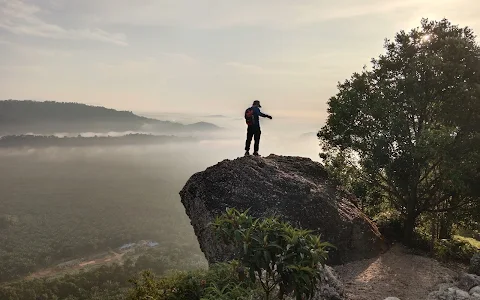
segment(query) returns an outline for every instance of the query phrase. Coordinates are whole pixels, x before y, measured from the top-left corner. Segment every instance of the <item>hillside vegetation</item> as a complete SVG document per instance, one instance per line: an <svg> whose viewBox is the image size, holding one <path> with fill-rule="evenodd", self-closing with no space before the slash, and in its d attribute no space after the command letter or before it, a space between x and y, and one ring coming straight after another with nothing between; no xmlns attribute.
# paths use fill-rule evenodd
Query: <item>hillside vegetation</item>
<svg viewBox="0 0 480 300"><path fill-rule="evenodd" d="M122 154L93 148L75 151L70 149L44 150L30 154L0 153L0 188L2 192L0 206L0 283L21 278L31 273L69 260L76 259L115 249L127 243L143 240L152 240L160 243L165 252L188 252L190 256L200 253L197 242L179 201L178 192L188 175L195 167L186 167L181 162L173 163L169 157L157 157L139 148Z"/></svg>
<svg viewBox="0 0 480 300"><path fill-rule="evenodd" d="M7 135L33 133L49 134L57 132L84 132L88 131L95 132L124 131L146 131L170 133L196 131L215 130L219 128L211 123L202 122L186 125L169 121L165 121L139 116L130 111L120 111L99 106L91 106L86 104L48 101L36 101L26 100L22 101L16 100L5 100L0 102L0 134Z"/></svg>
<svg viewBox="0 0 480 300"><path fill-rule="evenodd" d="M326 124L318 133L323 149L322 158L339 183L358 196L366 213L376 220L397 227L397 237L410 246L422 243L422 247L431 251L451 246L463 253L463 247L452 240L453 232L460 229L478 230L480 218L480 85L480 48L471 29L452 25L448 20L434 21L422 20L421 26L408 32L400 31L392 41L385 41L385 53L374 59L370 70L365 69L360 73L354 73L351 78L338 85L338 93L329 99L329 114Z"/></svg>

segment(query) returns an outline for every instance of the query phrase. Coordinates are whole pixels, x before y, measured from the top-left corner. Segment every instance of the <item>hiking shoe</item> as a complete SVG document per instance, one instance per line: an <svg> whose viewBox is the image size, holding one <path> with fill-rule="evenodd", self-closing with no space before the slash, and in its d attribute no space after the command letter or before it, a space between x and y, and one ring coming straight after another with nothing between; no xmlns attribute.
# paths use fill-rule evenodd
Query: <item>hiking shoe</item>
<svg viewBox="0 0 480 300"><path fill-rule="evenodd" d="M245 156L249 156L250 155L249 151L246 151L245 154Z"/></svg>
<svg viewBox="0 0 480 300"><path fill-rule="evenodd" d="M254 152L253 155L256 156L260 156L258 152Z"/></svg>

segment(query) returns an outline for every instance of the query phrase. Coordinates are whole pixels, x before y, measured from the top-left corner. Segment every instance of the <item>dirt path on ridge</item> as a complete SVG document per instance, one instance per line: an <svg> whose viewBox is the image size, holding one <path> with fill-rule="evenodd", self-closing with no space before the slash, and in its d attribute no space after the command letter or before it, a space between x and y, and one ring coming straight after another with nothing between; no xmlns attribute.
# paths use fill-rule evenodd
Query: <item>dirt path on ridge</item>
<svg viewBox="0 0 480 300"><path fill-rule="evenodd" d="M443 265L436 260L426 257L409 254L407 249L399 245L394 245L389 251L376 258L358 261L335 267L336 271L345 285L348 300L382 300L390 296L397 297L402 300L419 300L426 299L428 293L436 289L439 284L451 281L458 273L460 267L456 268L456 271Z"/></svg>

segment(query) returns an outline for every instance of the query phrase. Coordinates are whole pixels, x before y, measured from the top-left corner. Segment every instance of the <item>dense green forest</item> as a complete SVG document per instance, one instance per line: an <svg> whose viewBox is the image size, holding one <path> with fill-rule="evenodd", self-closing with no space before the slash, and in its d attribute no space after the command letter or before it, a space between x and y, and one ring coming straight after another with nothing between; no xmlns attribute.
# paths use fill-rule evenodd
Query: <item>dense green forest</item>
<svg viewBox="0 0 480 300"><path fill-rule="evenodd" d="M149 150L139 147L132 150L113 151L90 148L72 149L64 148L17 152L0 152L0 188L2 192L0 206L0 283L22 278L32 272L70 260L118 248L123 244L143 240L152 240L160 243L157 252L188 252L191 257L201 253L191 227L179 199L178 192L190 174L203 166L204 162L197 163L186 158L182 160L174 159L160 147Z"/></svg>
<svg viewBox="0 0 480 300"><path fill-rule="evenodd" d="M121 263L114 263L84 271L83 270L63 276L49 277L37 279L19 281L6 285L0 285L0 299L11 300L25 300L29 299L40 300L56 300L60 299L79 300L103 299L118 300L125 299L132 286L131 280L139 276L141 272L147 270L158 276L174 270L179 271L197 270L207 268L201 256L188 245L182 245L166 244L166 248L152 249L133 258L128 257Z"/></svg>
<svg viewBox="0 0 480 300"><path fill-rule="evenodd" d="M197 140L192 137L187 137L163 136L148 134L128 134L123 136L105 136L83 137L84 136L70 137L44 136L30 135L13 135L0 137L0 148L27 147L32 147L36 148L43 147L74 147L97 146L111 146L134 145L152 145L170 143L193 142Z"/></svg>
<svg viewBox="0 0 480 300"><path fill-rule="evenodd" d="M23 101L15 100L4 100L0 102L0 134L9 135L24 134L30 132L45 134L49 134L57 132L84 132L88 131L97 132L120 131L146 131L171 133L180 132L217 130L218 127L210 123L202 122L186 125L168 121L164 121L140 116L128 111L120 111L98 106L94 106L78 103L59 102L49 101L35 101L27 100Z"/></svg>

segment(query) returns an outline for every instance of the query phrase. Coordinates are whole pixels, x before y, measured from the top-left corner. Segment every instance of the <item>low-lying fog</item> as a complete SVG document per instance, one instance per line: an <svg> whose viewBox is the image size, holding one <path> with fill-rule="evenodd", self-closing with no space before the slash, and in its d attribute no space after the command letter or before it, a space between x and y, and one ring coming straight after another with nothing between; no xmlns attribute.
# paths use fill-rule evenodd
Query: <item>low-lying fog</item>
<svg viewBox="0 0 480 300"><path fill-rule="evenodd" d="M126 242L144 239L157 240L167 248L175 248L180 244L191 248L193 252L200 253L192 228L181 204L178 193L191 175L225 159L233 159L243 156L246 130L243 118L221 117L203 118L199 119L184 117L180 122L187 124L202 120L224 128L215 134L201 135L201 140L184 143L173 143L154 145L133 145L117 147L54 147L38 149L8 148L0 150L0 217L15 221L15 226L0 227L0 255L16 255L36 261L45 261L42 266L89 252L102 251L108 247L115 248ZM262 119L262 135L260 153L264 156L271 154L303 156L318 160L319 148L315 133L320 127L304 122L279 118ZM22 268L23 261L5 257L13 270ZM86 136L96 133L81 133ZM111 133L112 136L126 133Z"/></svg>

